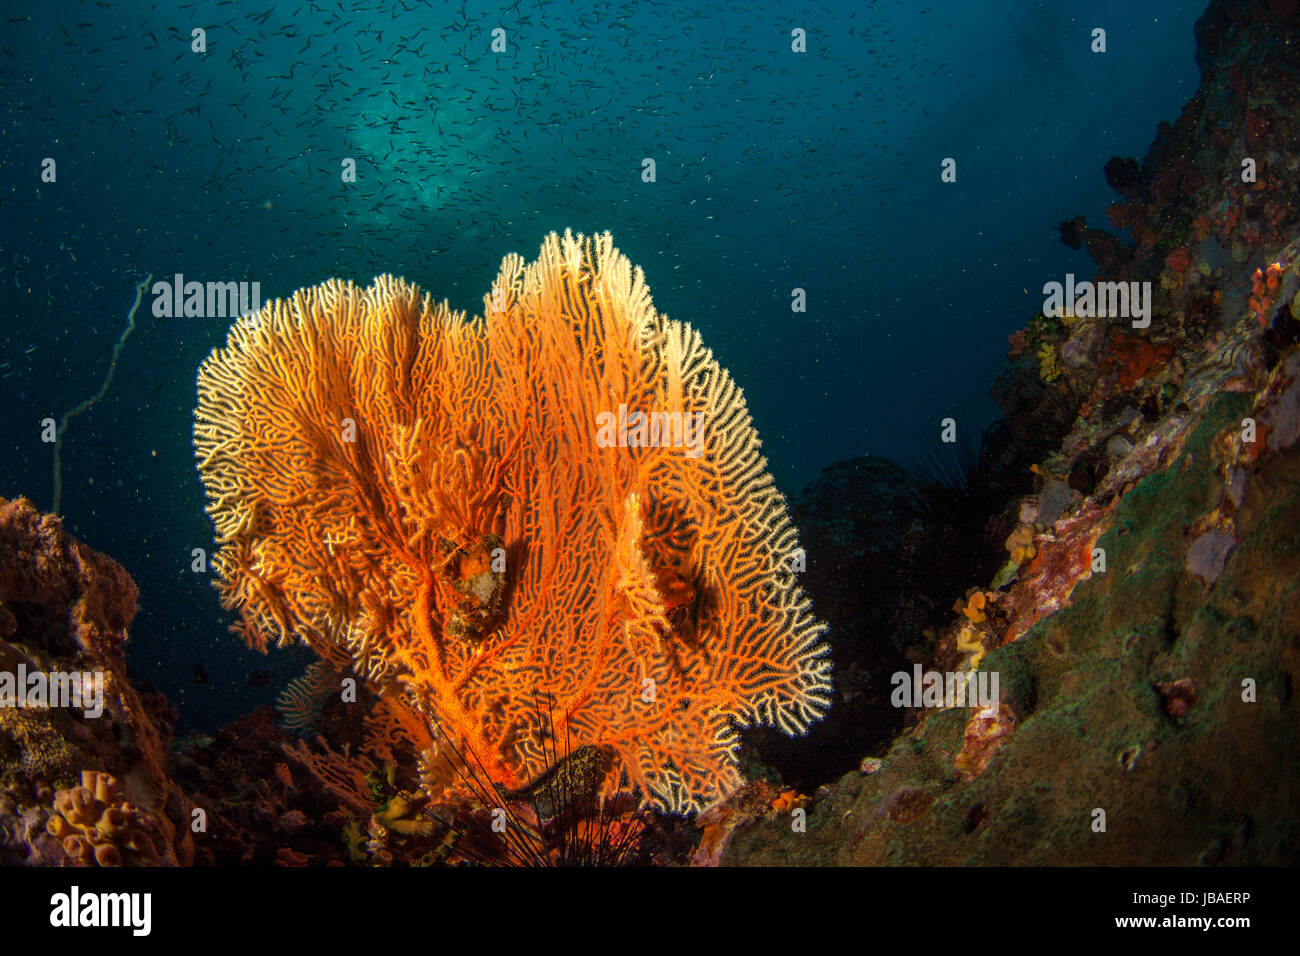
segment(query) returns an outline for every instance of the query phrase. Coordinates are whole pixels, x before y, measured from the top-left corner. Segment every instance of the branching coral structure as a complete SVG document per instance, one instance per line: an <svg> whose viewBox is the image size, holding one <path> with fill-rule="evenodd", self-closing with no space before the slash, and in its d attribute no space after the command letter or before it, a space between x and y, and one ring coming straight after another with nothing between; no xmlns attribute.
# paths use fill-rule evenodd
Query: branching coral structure
<svg viewBox="0 0 1300 956"><path fill-rule="evenodd" d="M829 706L830 666L820 624L796 581L798 538L770 476L742 392L691 327L658 314L643 278L606 235L590 237L548 236L535 263L508 255L484 304L485 317L470 320L400 279L381 275L366 289L336 279L302 291L240 321L200 369L194 445L220 549L213 563L224 604L242 615L238 629L252 647L300 640L331 660L345 647L356 671L383 697L394 722L424 750L423 787L435 802L458 796L458 761L466 754L500 790L520 788L545 773L556 741L600 748L610 756L602 793L631 792L671 812L695 810L739 786L737 727L767 723L799 735ZM411 734L414 714L428 731Z"/></svg>

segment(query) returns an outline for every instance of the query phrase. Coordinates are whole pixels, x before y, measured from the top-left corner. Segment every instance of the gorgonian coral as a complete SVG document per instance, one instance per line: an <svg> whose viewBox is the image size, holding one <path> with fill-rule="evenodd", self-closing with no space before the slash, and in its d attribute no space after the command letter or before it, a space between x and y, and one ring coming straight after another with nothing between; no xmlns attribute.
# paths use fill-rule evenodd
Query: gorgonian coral
<svg viewBox="0 0 1300 956"><path fill-rule="evenodd" d="M435 800L455 794L457 755L468 752L501 789L516 789L545 772L558 739L569 749L597 746L610 756L602 793L633 790L674 812L697 808L738 786L736 727L767 723L798 734L828 706L830 664L821 629L796 581L797 535L769 475L741 391L692 328L656 313L641 272L616 250L608 234L590 239L548 236L535 263L510 254L484 302L485 318L467 319L402 280L383 275L366 290L338 279L299 292L240 322L200 369L194 446L221 550L215 560L219 588L251 646L300 639L328 658L345 646L357 671L385 698L392 727L425 751L424 786Z"/></svg>

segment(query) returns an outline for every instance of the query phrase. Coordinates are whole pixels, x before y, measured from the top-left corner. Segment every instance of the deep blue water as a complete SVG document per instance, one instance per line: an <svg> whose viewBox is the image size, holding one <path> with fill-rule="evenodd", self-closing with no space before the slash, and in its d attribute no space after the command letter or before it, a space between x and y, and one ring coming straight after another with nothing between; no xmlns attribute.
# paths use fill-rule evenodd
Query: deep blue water
<svg viewBox="0 0 1300 956"><path fill-rule="evenodd" d="M779 487L791 495L829 462L866 453L907 456L949 415L971 430L997 417L987 392L1004 359L1007 338L1040 305L1043 282L1095 271L1089 259L1059 243L1053 225L1080 213L1099 226L1113 196L1100 170L1111 155L1142 156L1160 120L1173 121L1198 84L1192 28L1205 3L896 1L794 4L558 3L181 3L6 3L0 42L0 494L51 506L51 446L40 441L40 424L98 391L141 276L258 281L266 299L335 275L362 281L392 271L474 313L506 252L532 258L549 230L612 231L619 248L644 269L659 310L692 324L744 388ZM191 726L212 726L272 697L309 657L247 654L230 634L207 578L189 572L191 549L212 544L189 444L196 366L226 335L227 320L153 318L147 298L105 398L71 423L63 445L63 512L70 530L127 566L143 592L130 646L134 672L163 688ZM249 687L247 673L274 669L273 687ZM1107 29L1107 53L1089 51L1093 27ZM190 51L192 28L206 27L207 53ZM358 182L341 183L342 158L356 158ZM939 181L943 158L957 159L957 182ZM808 312L790 312L794 287L807 290ZM791 51L791 29L807 31L807 53ZM657 161L657 182L641 181L643 158ZM57 182L40 181L44 158L55 159ZM490 52L495 27L505 29L506 52ZM209 683L194 683L194 664L206 667Z"/></svg>

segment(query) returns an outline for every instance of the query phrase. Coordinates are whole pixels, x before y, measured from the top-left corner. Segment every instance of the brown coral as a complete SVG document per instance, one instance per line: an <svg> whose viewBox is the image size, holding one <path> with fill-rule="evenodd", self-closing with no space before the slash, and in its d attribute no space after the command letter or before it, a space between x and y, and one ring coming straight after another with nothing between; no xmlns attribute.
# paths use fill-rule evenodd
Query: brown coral
<svg viewBox="0 0 1300 956"><path fill-rule="evenodd" d="M424 772L430 794L457 789L452 755L470 748L494 784L514 789L545 772L553 739L609 748L615 756L604 791L633 790L675 812L697 808L738 786L736 725L769 724L800 734L828 706L829 662L808 602L795 581L797 537L769 475L741 392L694 331L655 312L643 278L605 235L587 239L550 235L535 263L508 255L485 305L486 319L467 320L397 278L381 277L367 290L335 280L266 306L254 320L241 322L201 368L194 443L221 549L215 563L225 604L242 612L242 632L252 646L300 638L322 654L346 644L358 669L395 708L413 708L428 720L433 747Z"/></svg>

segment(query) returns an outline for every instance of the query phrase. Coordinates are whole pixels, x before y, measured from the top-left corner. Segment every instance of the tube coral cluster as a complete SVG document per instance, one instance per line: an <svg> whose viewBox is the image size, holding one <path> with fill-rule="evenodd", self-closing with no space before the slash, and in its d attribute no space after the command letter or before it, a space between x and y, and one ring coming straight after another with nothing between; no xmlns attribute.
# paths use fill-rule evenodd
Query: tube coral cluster
<svg viewBox="0 0 1300 956"><path fill-rule="evenodd" d="M54 806L56 812L48 819L47 832L63 841L64 850L75 865L124 866L142 866L159 865L161 861L152 836L158 828L152 816L125 799L115 778L108 774L94 771L82 771L82 785L56 794Z"/></svg>
<svg viewBox="0 0 1300 956"><path fill-rule="evenodd" d="M828 707L830 667L822 630L796 580L799 553L795 530L769 474L741 391L691 327L657 314L644 279L606 235L590 237L548 236L535 263L507 255L479 318L470 320L400 279L382 275L366 290L337 279L299 292L238 323L200 369L194 445L220 549L213 562L224 604L241 613L240 631L252 647L300 640L331 661L345 655L396 715L391 725L424 752L424 785L435 801L456 796L458 754L470 752L495 785L512 790L543 774L556 750L596 746L611 756L601 793L631 792L674 812L694 810L739 786L737 727L762 723L800 734ZM669 422L703 422L702 443L600 441L598 424L624 407Z"/></svg>

